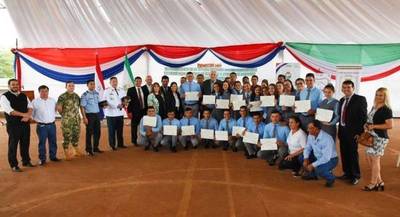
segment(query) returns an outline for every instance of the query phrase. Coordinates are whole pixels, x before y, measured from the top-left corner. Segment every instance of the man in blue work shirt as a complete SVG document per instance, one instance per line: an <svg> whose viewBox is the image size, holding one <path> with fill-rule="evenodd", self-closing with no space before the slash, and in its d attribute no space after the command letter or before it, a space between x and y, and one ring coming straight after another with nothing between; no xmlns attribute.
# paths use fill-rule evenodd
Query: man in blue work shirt
<svg viewBox="0 0 400 217"><path fill-rule="evenodd" d="M103 153L99 148L99 142L101 133L101 129L99 113L100 112L99 105L99 93L95 89L95 84L94 80L88 80L87 83L88 90L83 93L81 97L81 109L82 113L83 121L86 126L86 151L89 156L94 156L94 153ZM93 145L91 144L93 139Z"/></svg>
<svg viewBox="0 0 400 217"><path fill-rule="evenodd" d="M161 141L161 145L165 146L169 145L171 151L173 152L177 152L176 145L178 136L164 135L162 140ZM180 122L179 120L175 118L175 112L174 110L170 110L167 114L167 118L163 120L163 126L170 125L177 126L177 129L179 132L180 128Z"/></svg>
<svg viewBox="0 0 400 217"><path fill-rule="evenodd" d="M141 119L139 127L140 127L139 132L138 144L141 145L145 146L145 150L149 150L150 146L152 147L154 152L158 152L158 147L160 142L162 138L161 130L162 126L162 120L160 116L156 114L155 109L153 106L148 106L147 111L147 116L156 118L156 125L155 127L149 126L145 126L144 124L144 120L145 116Z"/></svg>
<svg viewBox="0 0 400 217"><path fill-rule="evenodd" d="M178 137L180 142L186 151L188 148L187 142L190 141L194 149L197 149L197 146L199 142L197 136L198 135L200 134L200 122L197 118L193 117L193 112L191 107L187 107L186 109L185 107L184 117L180 120L181 128L185 126L191 126L193 125L195 129L195 134L197 135L186 136L182 136L182 135Z"/></svg>
<svg viewBox="0 0 400 217"><path fill-rule="evenodd" d="M204 112L203 110L203 119L200 120L200 125L201 129L207 129L218 130L218 124L217 120L211 117L211 113L209 109L208 108L205 108ZM200 142L206 149L210 147L215 148L217 147L215 140L205 139L200 139Z"/></svg>
<svg viewBox="0 0 400 217"><path fill-rule="evenodd" d="M316 110L319 104L323 99L323 92L315 86L315 77L313 73L308 73L305 80L306 84L306 88L301 91L299 96L300 100L310 100L311 104L311 108L308 112L299 114L299 117L301 121L302 127L303 130L306 131L309 123L315 119L315 116Z"/></svg>
<svg viewBox="0 0 400 217"><path fill-rule="evenodd" d="M237 126L247 128L250 124L253 121L251 116L248 115L247 108L246 106L241 106L239 111L240 117L237 121L235 126ZM235 148L234 152L238 150L239 148L244 147L243 140L243 135L237 134L239 135L232 135L236 137ZM245 153L247 153L246 150Z"/></svg>
<svg viewBox="0 0 400 217"><path fill-rule="evenodd" d="M246 132L250 132L259 134L259 138L263 138L264 129L265 127L265 123L262 122L262 117L261 113L257 112L256 112L254 113L253 114L253 120L248 127L246 131ZM244 143L244 145L246 149L246 155L247 159L249 159L256 158L257 156L258 147L256 144Z"/></svg>
<svg viewBox="0 0 400 217"><path fill-rule="evenodd" d="M194 100L196 101L190 100L186 100L186 93L191 92L197 92L200 99L201 95L201 88L199 84L193 81L194 77L192 72L187 72L186 76L186 80L188 80L183 84L181 86L182 92L181 96L184 100L185 109L187 107L191 107L192 109L193 117L198 118L199 104L199 100Z"/></svg>
<svg viewBox="0 0 400 217"><path fill-rule="evenodd" d="M274 150L262 151L259 152L259 157L267 161L270 166L274 166L276 161L281 162L288 153L287 138L290 132L289 128L285 125L281 123L281 115L279 111L274 109L271 113L270 118L271 122L265 126L263 136L263 138L276 138L277 142L278 150Z"/></svg>
<svg viewBox="0 0 400 217"><path fill-rule="evenodd" d="M335 143L332 137L327 133L321 130L322 125L320 121L315 120L308 124L308 129L309 135L307 140L307 144L304 150L304 158L303 167L310 173L306 176L302 176L304 180L316 180L318 176L323 177L326 181L326 187L332 187L335 181L335 177L331 171L337 166L338 160ZM316 160L312 162L311 157L311 151Z"/></svg>
<svg viewBox="0 0 400 217"><path fill-rule="evenodd" d="M218 130L223 131L228 131L228 141L223 141L221 142L223 149L223 150L227 151L229 147L230 146L234 152L237 151L235 145L235 137L232 136L232 130L234 125L235 127L236 123L236 122L231 116L230 110L224 110L223 115L224 118L220 121L219 127Z"/></svg>

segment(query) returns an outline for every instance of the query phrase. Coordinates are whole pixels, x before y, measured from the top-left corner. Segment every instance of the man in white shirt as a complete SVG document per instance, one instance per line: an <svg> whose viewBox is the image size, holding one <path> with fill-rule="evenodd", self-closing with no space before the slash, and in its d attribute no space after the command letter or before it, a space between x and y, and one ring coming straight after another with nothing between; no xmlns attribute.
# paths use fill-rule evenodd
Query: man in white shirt
<svg viewBox="0 0 400 217"><path fill-rule="evenodd" d="M39 165L44 166L46 163L47 158L46 153L46 142L48 139L49 147L49 152L50 160L56 162L60 161L57 157L57 138L55 120L57 106L56 101L52 98L47 97L49 93L49 89L46 85L41 85L38 89L40 96L32 101L33 113L33 118L36 123L37 121L37 133L39 140L38 148L39 154Z"/></svg>
<svg viewBox="0 0 400 217"><path fill-rule="evenodd" d="M125 100L126 94L123 89L118 87L118 81L116 77L111 77L110 80L111 87L107 88L104 92L103 97L106 102L107 100L107 107L103 110L107 120L109 145L112 149L116 151L117 147L122 148L127 148L123 143L123 131L124 113L124 109L127 105ZM116 146L115 137L117 138L117 142L118 146Z"/></svg>
<svg viewBox="0 0 400 217"><path fill-rule="evenodd" d="M15 79L10 79L8 82L9 91L8 91L1 96L0 101L1 106L5 112L6 122L7 120L7 132L9 136L8 147L8 158L9 164L13 172L22 172L18 165L17 154L18 144L20 144L20 152L22 159L23 166L28 167L35 167L31 164L29 155L30 135L30 126L29 122L31 118L32 114L32 106L27 96L19 91L19 82Z"/></svg>

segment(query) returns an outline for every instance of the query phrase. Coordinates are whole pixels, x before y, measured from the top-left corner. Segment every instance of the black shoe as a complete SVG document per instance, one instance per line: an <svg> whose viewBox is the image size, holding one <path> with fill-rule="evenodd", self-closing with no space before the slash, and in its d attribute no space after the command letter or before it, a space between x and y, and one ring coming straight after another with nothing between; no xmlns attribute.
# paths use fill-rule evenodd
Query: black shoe
<svg viewBox="0 0 400 217"><path fill-rule="evenodd" d="M94 149L94 151L92 152L97 153L102 153L105 152L99 149Z"/></svg>
<svg viewBox="0 0 400 217"><path fill-rule="evenodd" d="M378 186L378 190L380 191L384 191L384 185L385 185L383 181L379 183Z"/></svg>
<svg viewBox="0 0 400 217"><path fill-rule="evenodd" d="M293 177L299 177L302 175L297 171L293 171L292 173Z"/></svg>
<svg viewBox="0 0 400 217"><path fill-rule="evenodd" d="M124 145L120 145L122 146L118 146L118 148L123 148L124 149L128 147Z"/></svg>
<svg viewBox="0 0 400 217"><path fill-rule="evenodd" d="M91 151L89 151L88 153L87 151L87 155L93 157L94 155L95 154Z"/></svg>
<svg viewBox="0 0 400 217"><path fill-rule="evenodd" d="M209 147L208 143L206 146L205 144L205 149L208 149Z"/></svg>
<svg viewBox="0 0 400 217"><path fill-rule="evenodd" d="M111 147L113 151L117 151L117 148L115 147Z"/></svg>
<svg viewBox="0 0 400 217"><path fill-rule="evenodd" d="M351 177L347 176L349 175L344 174L344 175L336 177L337 179L342 180L351 180Z"/></svg>
<svg viewBox="0 0 400 217"><path fill-rule="evenodd" d="M192 147L194 148L192 149L197 149L197 145Z"/></svg>
<svg viewBox="0 0 400 217"><path fill-rule="evenodd" d="M218 147L216 145L212 145L212 148L215 149Z"/></svg>
<svg viewBox="0 0 400 217"><path fill-rule="evenodd" d="M369 191L367 192L374 191L378 191L379 189L379 184L374 184L376 185L371 184L373 185L369 184L371 185L364 186L363 191Z"/></svg>
<svg viewBox="0 0 400 217"><path fill-rule="evenodd" d="M159 150L158 147L153 147L153 151L156 152L160 151Z"/></svg>
<svg viewBox="0 0 400 217"><path fill-rule="evenodd" d="M30 163L32 162L27 162L29 163L24 163L23 166L26 167L34 167L36 166Z"/></svg>
<svg viewBox="0 0 400 217"><path fill-rule="evenodd" d="M236 147L232 147L232 151L235 152L239 151L238 150Z"/></svg>
<svg viewBox="0 0 400 217"><path fill-rule="evenodd" d="M13 167L11 168L13 172L22 172L22 170L17 166L15 167Z"/></svg>
<svg viewBox="0 0 400 217"><path fill-rule="evenodd" d="M326 181L326 182L325 186L329 188L333 187L335 180L333 179L334 180L330 180Z"/></svg>
<svg viewBox="0 0 400 217"><path fill-rule="evenodd" d="M149 145L146 145L144 149L146 151L148 151L150 147Z"/></svg>
<svg viewBox="0 0 400 217"><path fill-rule="evenodd" d="M319 179L315 176L310 175L306 175L301 177L303 178L301 179L309 181L312 180L317 180Z"/></svg>
<svg viewBox="0 0 400 217"><path fill-rule="evenodd" d="M171 150L171 152L176 153L177 151L176 147L172 147Z"/></svg>
<svg viewBox="0 0 400 217"><path fill-rule="evenodd" d="M188 150L190 148L187 146L188 145L184 146L184 150Z"/></svg>
<svg viewBox="0 0 400 217"><path fill-rule="evenodd" d="M268 165L270 166L274 166L275 165L275 161L267 161Z"/></svg>
<svg viewBox="0 0 400 217"><path fill-rule="evenodd" d="M38 164L40 166L44 166L46 163L46 161L44 161L40 160Z"/></svg>
<svg viewBox="0 0 400 217"><path fill-rule="evenodd" d="M357 178L353 178L351 181L352 186L353 185L357 185L359 183L359 179Z"/></svg>
<svg viewBox="0 0 400 217"><path fill-rule="evenodd" d="M256 155L250 155L246 156L247 159L251 159L256 158Z"/></svg>
<svg viewBox="0 0 400 217"><path fill-rule="evenodd" d="M223 150L226 151L228 150L228 147L223 147Z"/></svg>
<svg viewBox="0 0 400 217"><path fill-rule="evenodd" d="M53 162L60 162L61 160L57 158L56 158L49 159Z"/></svg>

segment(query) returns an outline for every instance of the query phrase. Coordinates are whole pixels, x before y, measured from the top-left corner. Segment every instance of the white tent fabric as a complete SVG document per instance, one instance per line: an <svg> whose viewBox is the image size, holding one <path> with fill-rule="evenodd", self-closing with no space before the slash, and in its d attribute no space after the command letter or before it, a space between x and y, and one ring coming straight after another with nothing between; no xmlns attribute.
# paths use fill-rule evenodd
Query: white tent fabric
<svg viewBox="0 0 400 217"><path fill-rule="evenodd" d="M202 46L220 46L225 45L283 41L319 43L389 43L400 42L400 1L392 0L285 0L135 0L5 0L6 5L19 34L21 44L25 47L89 47L114 46L131 44L156 44Z"/></svg>

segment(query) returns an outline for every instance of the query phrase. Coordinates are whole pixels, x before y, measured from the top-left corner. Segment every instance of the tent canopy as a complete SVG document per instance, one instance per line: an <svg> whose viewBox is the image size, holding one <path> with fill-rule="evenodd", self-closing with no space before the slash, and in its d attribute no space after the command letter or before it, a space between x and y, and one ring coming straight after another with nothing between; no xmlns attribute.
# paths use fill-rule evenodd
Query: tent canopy
<svg viewBox="0 0 400 217"><path fill-rule="evenodd" d="M211 47L216 46L284 41L289 42L326 43L353 43L358 44L381 43L395 43L400 41L400 1L386 0L337 0L333 1L325 0L191 0L184 1L172 0L164 1L150 0L5 0L6 5L19 34L21 44L25 47L98 47L143 44L156 44Z"/></svg>

